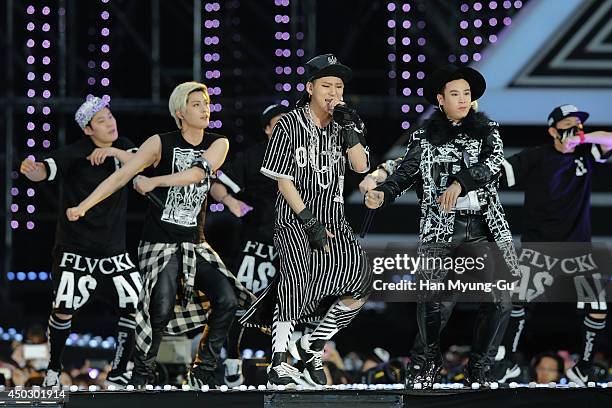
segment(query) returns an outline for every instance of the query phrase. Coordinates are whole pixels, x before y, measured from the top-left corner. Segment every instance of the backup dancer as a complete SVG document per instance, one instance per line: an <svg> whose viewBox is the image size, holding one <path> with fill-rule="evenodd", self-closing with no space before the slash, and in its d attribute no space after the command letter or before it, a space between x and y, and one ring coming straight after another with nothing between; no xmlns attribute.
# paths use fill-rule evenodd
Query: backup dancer
<svg viewBox="0 0 612 408"><path fill-rule="evenodd" d="M224 162L229 143L225 137L205 130L209 124L210 101L206 85L194 82L186 82L177 86L170 95L169 108L179 130L150 137L127 164L99 185L93 193L76 206L67 210L68 219L74 221L82 217L98 203L126 184L143 169L153 165L154 177L137 176L134 187L142 194L150 194L157 204L151 203L147 211L141 241L138 248L140 267L143 278L143 289L140 294L136 319L136 347L134 353L134 368L131 383L141 387L152 380L155 360L164 331L175 335L206 325L196 358L187 375L187 383L193 387L218 386L213 372L217 366L219 354L238 307L250 304L253 296L238 283L215 252L205 241L200 242L197 225L204 220L198 218L210 187L210 175Z"/></svg>
<svg viewBox="0 0 612 408"><path fill-rule="evenodd" d="M355 111L348 108L342 102L344 87L352 75L351 69L339 63L333 54L324 54L307 61L306 88L307 92L298 103L298 107L280 119L276 125L260 172L277 181L279 192L276 200L275 245L280 254L280 276L277 285L271 285L240 321L247 325L270 324L259 313L275 303L272 330L272 363L269 369L269 387L294 386L303 377L312 385L327 384L322 362L323 345L355 317L365 302L371 288L371 273L367 267L365 255L344 216L343 183L346 160L354 171L362 173L368 171L369 165L364 134L365 128ZM287 363L287 348L295 323L321 320L311 334L302 336L297 343L297 349L304 366L303 374Z"/></svg>
<svg viewBox="0 0 612 408"><path fill-rule="evenodd" d="M589 114L572 105L563 105L555 108L548 116L548 133L554 143L524 150L508 158L504 163L501 184L510 187L517 186L524 187L525 197L521 240L525 249L530 243L547 242L566 242L583 243L586 252L590 250L591 234L591 185L593 172L598 164L605 163L612 153L612 133L601 131L586 133L581 129ZM577 302L577 309L584 314L581 341L580 361L566 372L569 379L583 386L594 379L593 364L594 348L605 330L607 313L607 302ZM521 368L513 359L526 325L524 304L517 303L513 307L509 325L502 344L506 356L503 362L498 364L497 380L505 382L520 375Z"/></svg>
<svg viewBox="0 0 612 408"><path fill-rule="evenodd" d="M66 209L78 203L94 190L96 186L127 162L134 154L128 151L134 147L131 141L118 135L117 123L104 99L93 97L85 101L76 112L75 119L86 137L50 153L40 163L25 158L20 167L20 172L33 182L62 180L63 187L60 203L61 216L58 221L52 259L53 302L49 322L50 359L43 386L47 387L60 386L59 378L62 368L62 355L70 332L73 315L95 297L107 299L114 307L119 316L117 327L117 344L111 370L105 383L121 387L126 386L130 377L126 369L133 350L135 321L134 314L142 286L139 273L126 250L126 234L127 188L119 189L97 208L75 223L69 222L63 215Z"/></svg>

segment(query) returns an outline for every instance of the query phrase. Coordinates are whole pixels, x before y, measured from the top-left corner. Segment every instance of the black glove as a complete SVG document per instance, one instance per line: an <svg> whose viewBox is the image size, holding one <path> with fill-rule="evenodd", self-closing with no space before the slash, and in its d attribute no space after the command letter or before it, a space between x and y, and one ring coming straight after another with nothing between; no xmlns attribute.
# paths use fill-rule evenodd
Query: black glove
<svg viewBox="0 0 612 408"><path fill-rule="evenodd" d="M340 104L335 106L332 114L334 121L342 127L352 127L356 124L361 123L361 120L355 109L351 108L345 104Z"/></svg>
<svg viewBox="0 0 612 408"><path fill-rule="evenodd" d="M323 249L327 243L327 236L325 227L317 220L309 209L305 207L297 216L305 231L307 235L311 248L315 250Z"/></svg>
<svg viewBox="0 0 612 408"><path fill-rule="evenodd" d="M365 135L365 127L357 112L353 109L344 104L342 105L338 105L334 108L333 115L334 121L341 126L342 146L343 151L345 151L360 143L365 147L366 146Z"/></svg>

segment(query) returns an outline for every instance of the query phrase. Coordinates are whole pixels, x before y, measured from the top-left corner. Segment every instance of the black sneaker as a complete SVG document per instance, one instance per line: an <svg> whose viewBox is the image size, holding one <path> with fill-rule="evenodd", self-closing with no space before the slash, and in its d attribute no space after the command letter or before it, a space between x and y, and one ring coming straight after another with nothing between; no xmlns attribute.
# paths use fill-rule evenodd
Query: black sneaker
<svg viewBox="0 0 612 408"><path fill-rule="evenodd" d="M595 381L595 378L593 366L579 363L573 367L567 370L566 375L569 380L576 383L579 386L586 387L590 381Z"/></svg>
<svg viewBox="0 0 612 408"><path fill-rule="evenodd" d="M496 362L492 368L489 376L491 380L500 383L506 383L513 379L518 378L521 374L521 368L518 364L514 362L509 359L503 359L503 360Z"/></svg>
<svg viewBox="0 0 612 408"><path fill-rule="evenodd" d="M301 374L299 370L286 363L287 353L281 353L277 352L273 354L272 364L268 368L268 380L267 387L270 389L277 389L281 386L288 388L295 388L297 384L302 384Z"/></svg>
<svg viewBox="0 0 612 408"><path fill-rule="evenodd" d="M105 387L113 386L117 389L124 389L130 382L131 377L132 373L127 371L123 372L119 372L113 370L113 371L109 372L105 381Z"/></svg>
<svg viewBox="0 0 612 408"><path fill-rule="evenodd" d="M187 374L186 383L191 387L197 389L201 389L202 387L207 385L211 389L218 388L219 384L216 379L214 370L208 370L202 367L197 365L190 368Z"/></svg>
<svg viewBox="0 0 612 408"><path fill-rule="evenodd" d="M406 378L406 386L412 387L416 384L421 384L422 388L432 388L442 368L443 364L441 356L436 357L438 358L429 359L423 363L416 362L411 366Z"/></svg>
<svg viewBox="0 0 612 408"><path fill-rule="evenodd" d="M312 385L327 385L327 378L323 366L322 358L323 356L323 348L326 342L325 340L315 340L309 343L308 336L303 336L296 344L297 349L300 359L304 365L303 376Z"/></svg>

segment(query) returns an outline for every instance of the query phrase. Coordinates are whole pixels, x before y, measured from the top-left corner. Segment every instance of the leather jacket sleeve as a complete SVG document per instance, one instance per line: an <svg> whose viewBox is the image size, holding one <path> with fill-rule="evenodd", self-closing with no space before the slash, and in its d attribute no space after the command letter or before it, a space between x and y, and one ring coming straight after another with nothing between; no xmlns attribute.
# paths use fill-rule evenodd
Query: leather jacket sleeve
<svg viewBox="0 0 612 408"><path fill-rule="evenodd" d="M414 138L408 147L406 153L401 161L397 166L394 172L380 185L374 189L384 192L385 196L383 205L387 205L393 202L407 190L414 186L421 178L420 171L421 151L420 138Z"/></svg>
<svg viewBox="0 0 612 408"><path fill-rule="evenodd" d="M492 122L490 131L487 137L483 140L480 154L479 161L470 167L461 170L451 177L455 179L461 184L462 190L462 196L469 192L483 187L492 182L497 182L500 170L502 169L504 159L503 152L503 144L498 131L498 123Z"/></svg>

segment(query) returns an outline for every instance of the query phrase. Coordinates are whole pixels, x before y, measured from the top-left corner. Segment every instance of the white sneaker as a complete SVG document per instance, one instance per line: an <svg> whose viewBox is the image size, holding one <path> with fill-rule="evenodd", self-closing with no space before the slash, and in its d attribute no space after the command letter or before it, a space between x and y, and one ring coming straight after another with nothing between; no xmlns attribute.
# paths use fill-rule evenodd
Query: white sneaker
<svg viewBox="0 0 612 408"><path fill-rule="evenodd" d="M225 384L229 387L233 387L242 385L244 381L244 377L242 371L242 359L229 359L229 358L224 361L225 368L224 375L224 380Z"/></svg>
<svg viewBox="0 0 612 408"><path fill-rule="evenodd" d="M49 388L62 385L60 383L59 375L60 377L60 372L51 369L47 369L45 377L41 387L44 387Z"/></svg>

